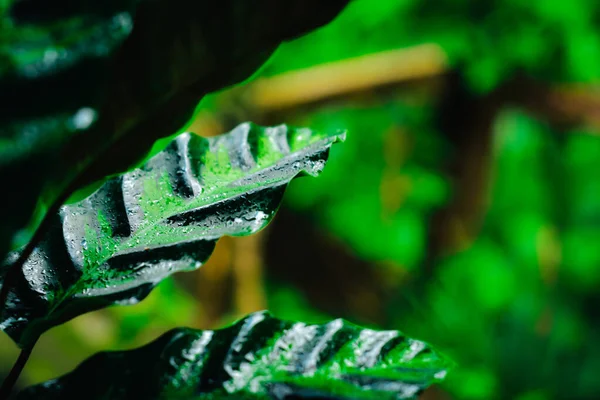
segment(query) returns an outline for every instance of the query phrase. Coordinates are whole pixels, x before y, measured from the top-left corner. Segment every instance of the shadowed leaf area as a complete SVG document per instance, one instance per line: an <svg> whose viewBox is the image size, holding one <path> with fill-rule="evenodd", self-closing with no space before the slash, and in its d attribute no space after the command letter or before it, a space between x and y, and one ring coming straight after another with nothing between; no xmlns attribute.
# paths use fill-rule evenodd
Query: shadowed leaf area
<svg viewBox="0 0 600 400"><path fill-rule="evenodd" d="M163 279L175 272L197 269L209 257L217 239L225 235L240 236L256 232L268 223L279 206L286 185L299 174L318 175L324 167L332 144L345 138L345 133L323 134L304 128L290 128L284 125L266 128L245 122L226 135L207 139L188 133L180 135L164 150L152 158L140 168L107 181L100 189L80 202L63 206L43 239L23 265L18 277L8 288L7 302L0 314L0 326L21 348L30 345L47 329L86 312L114 304L133 304L144 298Z"/></svg>
<svg viewBox="0 0 600 400"><path fill-rule="evenodd" d="M452 363L423 342L406 337L397 331L378 331L362 328L340 319L321 325L311 325L278 320L265 312L257 312L224 329L213 331L203 331L181 328L166 333L153 342L136 350L99 353L84 362L70 374L28 389L21 393L20 399L42 398L47 399L71 398L110 399L218 399L222 398L291 400L296 399L414 399L423 389L444 378Z"/></svg>
<svg viewBox="0 0 600 400"><path fill-rule="evenodd" d="M333 0L323 4L314 0L205 1L169 0L114 0L103 2L60 0L49 3L44 0L10 1L0 2L0 155L0 176L13 195L3 197L0 232L0 258L4 257L13 242L19 245L27 240L46 206L56 203L62 204L73 191L110 175L129 169L142 159L156 140L176 133L192 117L194 109L205 94L242 81L256 71L280 44L327 23L343 8L348 0ZM28 230L15 236L16 231L24 228Z"/></svg>

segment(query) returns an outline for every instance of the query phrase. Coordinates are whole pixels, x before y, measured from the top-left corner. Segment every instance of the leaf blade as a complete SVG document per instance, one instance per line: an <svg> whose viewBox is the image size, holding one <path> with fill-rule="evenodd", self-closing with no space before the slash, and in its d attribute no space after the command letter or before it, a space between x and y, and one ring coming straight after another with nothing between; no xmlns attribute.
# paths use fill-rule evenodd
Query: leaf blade
<svg viewBox="0 0 600 400"><path fill-rule="evenodd" d="M365 329L340 319L321 325L311 325L278 320L266 312L257 312L226 328L216 331L201 331L185 328L179 328L166 333L150 344L134 350L100 353L85 361L70 374L24 391L20 398L52 398L95 395L97 399L109 397L116 399L137 397L150 399L173 398L215 399L226 398L269 399L301 398L356 399L413 399L428 386L442 380L454 364L425 343L403 336L399 331L376 331Z"/></svg>
<svg viewBox="0 0 600 400"><path fill-rule="evenodd" d="M116 173L130 169L145 156L155 140L178 132L192 116L195 108L205 94L239 82L247 78L266 61L279 44L327 23L343 8L347 0L333 0L327 3L263 0L253 3L237 0L217 1L154 1L112 0L99 5L92 2L66 2L50 7L43 1L7 1L0 11L0 27L4 34L0 39L0 176L6 185L15 189L2 212L3 224L0 228L0 258L4 258L11 245L32 235L38 221L31 220L35 211L40 214L51 205L60 205L76 190ZM17 231L27 227L18 237Z"/></svg>
<svg viewBox="0 0 600 400"><path fill-rule="evenodd" d="M331 145L345 138L344 132L328 135L304 129L289 128L284 125L266 128L247 123L220 137L207 139L187 133L178 136L167 149L153 157L142 167L108 181L87 199L62 207L45 238L23 265L21 277L8 288L8 300L0 315L0 327L21 346L28 346L42 331L82 313L115 303L124 304L136 302L144 298L160 280L176 272L197 269L208 258L217 239L225 235L235 236L251 234L263 228L275 214L287 184L299 174L317 175L324 167Z"/></svg>

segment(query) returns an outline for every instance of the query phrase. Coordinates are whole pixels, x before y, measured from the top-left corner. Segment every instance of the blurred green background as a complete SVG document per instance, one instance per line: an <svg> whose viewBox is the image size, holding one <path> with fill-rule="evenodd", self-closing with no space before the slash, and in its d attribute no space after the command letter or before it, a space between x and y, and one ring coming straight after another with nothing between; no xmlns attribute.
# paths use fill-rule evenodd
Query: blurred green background
<svg viewBox="0 0 600 400"><path fill-rule="evenodd" d="M217 135L246 120L269 125L285 123L323 130L348 129L347 143L333 148L329 165L319 179L304 178L292 183L278 217L267 230L253 237L221 240L210 262L199 270L164 282L141 304L89 313L49 332L40 341L21 379L22 386L64 374L93 352L136 347L179 325L213 329L255 310L269 308L278 317L316 322L339 316L364 325L400 330L433 344L459 363L444 385L427 390L424 399L600 399L600 163L600 4L593 0L439 0L433 3L413 0L354 0L338 19L326 27L286 45L247 83L204 99L189 130L202 135ZM18 352L6 336L1 337L0 365L10 365Z"/></svg>

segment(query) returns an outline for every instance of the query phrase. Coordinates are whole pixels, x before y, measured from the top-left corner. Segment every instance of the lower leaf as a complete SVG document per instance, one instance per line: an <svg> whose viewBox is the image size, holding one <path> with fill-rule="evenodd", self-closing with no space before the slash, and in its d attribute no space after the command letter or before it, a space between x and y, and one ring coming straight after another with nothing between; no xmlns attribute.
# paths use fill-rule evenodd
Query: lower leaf
<svg viewBox="0 0 600 400"><path fill-rule="evenodd" d="M20 394L19 399L49 399L76 398L99 399L218 399L223 398L248 399L412 399L430 385L443 379L452 363L423 342L406 337L397 331L378 331L362 328L340 319L321 325L312 325L278 320L266 312L257 312L222 330L208 331L179 328L166 333L150 344L135 350L99 353L84 362L72 372L64 376L28 389Z"/></svg>

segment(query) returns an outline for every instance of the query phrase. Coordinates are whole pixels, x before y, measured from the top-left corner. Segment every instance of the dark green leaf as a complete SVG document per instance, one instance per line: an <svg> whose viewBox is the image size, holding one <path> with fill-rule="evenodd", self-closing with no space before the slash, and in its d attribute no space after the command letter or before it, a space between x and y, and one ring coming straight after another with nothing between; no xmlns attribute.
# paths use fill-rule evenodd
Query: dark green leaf
<svg viewBox="0 0 600 400"><path fill-rule="evenodd" d="M80 202L64 206L54 218L48 233L24 264L17 280L8 287L8 300L0 315L0 327L21 346L29 345L45 330L83 313L113 304L132 304L144 298L160 280L175 272L198 268L209 256L217 239L224 235L248 235L264 227L273 216L289 181L302 172L316 176L324 167L331 144L344 138L344 134L324 135L305 129L293 129L283 125L266 129L246 122L226 135L209 139L186 133L179 136L162 152L153 157L141 168L109 180L96 192Z"/></svg>
<svg viewBox="0 0 600 400"><path fill-rule="evenodd" d="M201 331L183 328L172 330L146 346L135 350L99 353L84 362L70 374L26 390L21 394L20 399L47 399L78 398L101 399L218 399L222 398L249 399L413 399L426 387L443 379L452 363L423 342L408 338L397 331L379 331L364 329L340 319L321 325L311 325L281 321L264 312L257 312L231 326L217 331Z"/></svg>
<svg viewBox="0 0 600 400"><path fill-rule="evenodd" d="M35 1L7 1L0 5L0 123L0 176L5 186L12 189L11 196L3 196L2 223L0 230L0 258L4 256L16 229L21 228L30 217L46 180L52 180L51 187L60 185L59 176L71 178L64 172L74 173L78 168L66 171L58 152L71 138L93 126L105 96L106 86L111 74L111 59L132 31L134 6L131 0L119 0L99 3L58 0L53 2Z"/></svg>
<svg viewBox="0 0 600 400"><path fill-rule="evenodd" d="M347 0L333 0L325 3L315 0L206 1L172 0L113 0L106 2L56 0L49 6L46 0L3 2L0 7L0 178L13 194L4 200L0 233L0 258L17 230L27 224L40 197L45 204L61 203L73 190L109 175L128 169L144 156L156 139L176 133L192 115L195 107L204 94L246 79L266 60L279 44L328 22L343 8Z"/></svg>

